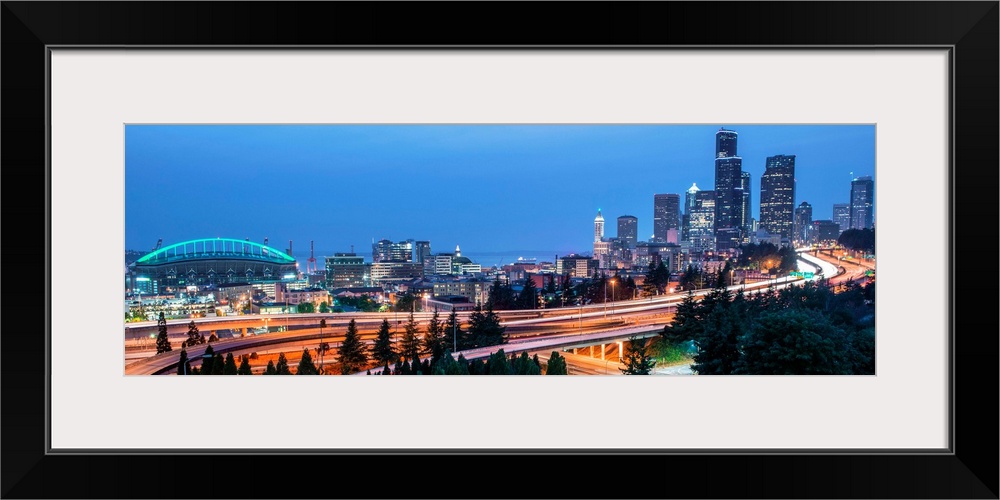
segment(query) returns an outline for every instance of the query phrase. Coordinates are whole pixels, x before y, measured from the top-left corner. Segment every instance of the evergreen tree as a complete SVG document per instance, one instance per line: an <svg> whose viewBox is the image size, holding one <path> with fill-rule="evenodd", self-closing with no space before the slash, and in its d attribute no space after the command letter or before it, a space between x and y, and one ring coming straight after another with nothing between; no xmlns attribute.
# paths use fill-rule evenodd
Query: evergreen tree
<svg viewBox="0 0 1000 500"><path fill-rule="evenodd" d="M619 370L626 375L646 375L650 374L656 363L648 351L647 340L643 338L630 337L629 340L631 347L623 360L626 367Z"/></svg>
<svg viewBox="0 0 1000 500"><path fill-rule="evenodd" d="M749 330L740 339L740 346L743 354L732 373L741 374L792 374L796 375L817 374L851 374L855 372L853 354L849 338L843 330L833 325L827 317L818 311L799 309L784 309L786 310L764 312Z"/></svg>
<svg viewBox="0 0 1000 500"><path fill-rule="evenodd" d="M537 306L537 289L534 284L534 282L531 278L529 273L526 272L522 292L518 295L516 303L516 309L535 309Z"/></svg>
<svg viewBox="0 0 1000 500"><path fill-rule="evenodd" d="M249 363L249 359L247 356L243 356L240 364L237 371L237 375L252 375L252 369Z"/></svg>
<svg viewBox="0 0 1000 500"><path fill-rule="evenodd" d="M557 290L556 291L555 279L555 275L551 275L545 288L545 294L555 294Z"/></svg>
<svg viewBox="0 0 1000 500"><path fill-rule="evenodd" d="M384 319L379 328L372 350L372 358L377 364L388 365L394 363L398 358L397 353L394 351L391 339L391 327L387 319Z"/></svg>
<svg viewBox="0 0 1000 500"><path fill-rule="evenodd" d="M214 330L208 338L207 341L210 343L218 341L219 339Z"/></svg>
<svg viewBox="0 0 1000 500"><path fill-rule="evenodd" d="M515 308L515 302L513 292L511 286L507 283L501 282L498 276L492 284L487 302L487 305L491 305L494 310L509 310Z"/></svg>
<svg viewBox="0 0 1000 500"><path fill-rule="evenodd" d="M433 315L427 326L427 331L423 338L423 352L431 354L431 359L436 361L441 355L446 348L444 344L444 337L443 326L439 318L438 310L435 308Z"/></svg>
<svg viewBox="0 0 1000 500"><path fill-rule="evenodd" d="M693 339L698 350L694 357L693 369L699 374L708 375L724 375L733 373L740 356L739 341L743 323L734 313L727 302L716 302L702 321L702 331Z"/></svg>
<svg viewBox="0 0 1000 500"><path fill-rule="evenodd" d="M225 357L223 374L228 375L237 375L238 373L237 364L236 366L234 355L230 352Z"/></svg>
<svg viewBox="0 0 1000 500"><path fill-rule="evenodd" d="M448 350L454 349L457 342L457 349L462 350L467 348L466 332L462 330L461 325L457 317L457 313L453 308L444 326L444 345L446 345Z"/></svg>
<svg viewBox="0 0 1000 500"><path fill-rule="evenodd" d="M492 375L510 375L514 374L513 370L502 348L491 354L488 361L489 366L487 374Z"/></svg>
<svg viewBox="0 0 1000 500"><path fill-rule="evenodd" d="M401 356L405 359L411 359L416 357L419 353L421 343L418 332L418 327L412 311L409 316L409 319L404 329L404 334L401 343Z"/></svg>
<svg viewBox="0 0 1000 500"><path fill-rule="evenodd" d="M563 305L572 304L572 300L575 298L573 291L572 282L568 273L563 275L560 289L560 293Z"/></svg>
<svg viewBox="0 0 1000 500"><path fill-rule="evenodd" d="M309 352L308 348L303 350L303 353L296 372L297 375L318 375L319 373L318 369L313 363L312 358Z"/></svg>
<svg viewBox="0 0 1000 500"><path fill-rule="evenodd" d="M669 282L670 273L663 261L661 259L655 269L654 278L657 289L660 294L664 293L667 285Z"/></svg>
<svg viewBox="0 0 1000 500"><path fill-rule="evenodd" d="M514 375L541 375L541 368L530 358L526 352L523 352L512 362Z"/></svg>
<svg viewBox="0 0 1000 500"><path fill-rule="evenodd" d="M734 270L730 261L727 260L724 266L720 272L720 283L724 286L733 286L733 277L732 275Z"/></svg>
<svg viewBox="0 0 1000 500"><path fill-rule="evenodd" d="M205 343L205 340L200 333L197 326L193 320L188 324L188 339L186 342L188 346L192 346Z"/></svg>
<svg viewBox="0 0 1000 500"><path fill-rule="evenodd" d="M292 375L287 359L282 351L279 355L277 363L275 366L275 375Z"/></svg>
<svg viewBox="0 0 1000 500"><path fill-rule="evenodd" d="M277 375L277 371L273 361L269 360L266 367L264 373L263 371L263 375Z"/></svg>
<svg viewBox="0 0 1000 500"><path fill-rule="evenodd" d="M220 353L216 353L213 358L212 367L212 375L225 375L225 361Z"/></svg>
<svg viewBox="0 0 1000 500"><path fill-rule="evenodd" d="M661 335L665 341L674 344L694 339L700 334L702 328L699 305L694 297L693 291L689 290L684 299L677 305L674 316L670 323L661 331Z"/></svg>
<svg viewBox="0 0 1000 500"><path fill-rule="evenodd" d="M560 355L558 351L553 351L550 356L545 373L547 375L568 375L567 365L564 357Z"/></svg>
<svg viewBox="0 0 1000 500"><path fill-rule="evenodd" d="M177 372L178 375L187 375L192 373L190 362L185 348L182 342L182 349L181 349Z"/></svg>
<svg viewBox="0 0 1000 500"><path fill-rule="evenodd" d="M158 319L158 334L156 339L157 353L158 354L165 352L170 352L172 349L168 336L166 322L164 313L160 311Z"/></svg>
<svg viewBox="0 0 1000 500"><path fill-rule="evenodd" d="M496 345L506 343L505 327L500 326L500 320L498 315L489 307L485 313L478 304L470 316L469 333L469 345L464 346L460 344L459 348L471 348Z"/></svg>
<svg viewBox="0 0 1000 500"><path fill-rule="evenodd" d="M339 360L341 364L341 374L347 374L359 371L367 365L368 359L366 351L366 347L361 340L357 330L356 321L352 318L348 326L344 340L339 348Z"/></svg>
<svg viewBox="0 0 1000 500"><path fill-rule="evenodd" d="M209 375L213 374L213 367L215 356L214 350L210 344L206 349L202 357L203 361L200 369L200 373L205 375Z"/></svg>

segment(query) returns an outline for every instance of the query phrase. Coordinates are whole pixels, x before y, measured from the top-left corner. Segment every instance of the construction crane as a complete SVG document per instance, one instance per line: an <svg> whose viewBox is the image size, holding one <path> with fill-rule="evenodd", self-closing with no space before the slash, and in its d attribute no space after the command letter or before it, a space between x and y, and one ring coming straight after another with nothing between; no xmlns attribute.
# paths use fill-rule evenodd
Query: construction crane
<svg viewBox="0 0 1000 500"><path fill-rule="evenodd" d="M313 274L317 272L317 267L316 260L314 256L314 240L310 240L310 256L307 262L307 274Z"/></svg>
<svg viewBox="0 0 1000 500"><path fill-rule="evenodd" d="M155 251L159 250L162 246L162 238L160 238L157 243L156 245L151 251L155 252Z"/></svg>

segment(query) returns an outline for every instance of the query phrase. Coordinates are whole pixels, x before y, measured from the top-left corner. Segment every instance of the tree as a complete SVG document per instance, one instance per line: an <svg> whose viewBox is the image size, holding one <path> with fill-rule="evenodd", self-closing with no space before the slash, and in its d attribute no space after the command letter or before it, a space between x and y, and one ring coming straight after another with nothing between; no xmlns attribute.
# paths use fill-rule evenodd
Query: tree
<svg viewBox="0 0 1000 500"><path fill-rule="evenodd" d="M320 373L315 365L314 366L308 347L303 350L302 356L295 375L317 375Z"/></svg>
<svg viewBox="0 0 1000 500"><path fill-rule="evenodd" d="M238 368L237 373L239 375L252 375L252 369L250 365L248 356L244 355Z"/></svg>
<svg viewBox="0 0 1000 500"><path fill-rule="evenodd" d="M320 313L329 313L330 311L329 305L325 301L320 303L319 310Z"/></svg>
<svg viewBox="0 0 1000 500"><path fill-rule="evenodd" d="M377 364L388 365L395 363L398 357L397 353L394 351L391 339L391 327L387 319L384 319L379 328L372 350L372 358Z"/></svg>
<svg viewBox="0 0 1000 500"><path fill-rule="evenodd" d="M225 375L225 361L220 353L217 353L213 356L212 369L211 375Z"/></svg>
<svg viewBox="0 0 1000 500"><path fill-rule="evenodd" d="M643 338L630 337L629 342L631 346L624 360L625 367L619 370L626 375L646 375L650 374L656 363L648 351L647 343L647 339Z"/></svg>
<svg viewBox="0 0 1000 500"><path fill-rule="evenodd" d="M200 369L200 373L204 375L209 375L213 374L212 371L215 357L214 354L214 350L210 344L206 349L202 357L203 361Z"/></svg>
<svg viewBox="0 0 1000 500"><path fill-rule="evenodd" d="M827 317L818 311L799 309L763 312L753 326L740 340L742 356L732 373L738 374L792 374L796 375L815 374L850 374L855 371L849 341L843 330L834 326Z"/></svg>
<svg viewBox="0 0 1000 500"><path fill-rule="evenodd" d="M560 355L558 351L553 351L550 356L548 362L545 374L548 375L567 375L568 373L566 361L564 357Z"/></svg>
<svg viewBox="0 0 1000 500"><path fill-rule="evenodd" d="M296 311L299 313L315 313L315 306L310 302L301 302L296 307Z"/></svg>
<svg viewBox="0 0 1000 500"><path fill-rule="evenodd" d="M510 375L514 374L513 370L502 348L491 354L488 361L488 375Z"/></svg>
<svg viewBox="0 0 1000 500"><path fill-rule="evenodd" d="M498 345L506 343L505 327L500 326L500 318L492 309L488 304L487 309L484 313L478 304L470 316L469 335L469 345L462 348L470 348Z"/></svg>
<svg viewBox="0 0 1000 500"><path fill-rule="evenodd" d="M413 312L411 312L407 324L405 325L403 337L401 341L401 356L405 359L412 359L418 356L420 348L420 339L418 333L418 327L414 317Z"/></svg>
<svg viewBox="0 0 1000 500"><path fill-rule="evenodd" d="M516 309L535 309L537 305L537 289L529 273L526 272L522 290L518 297L515 305Z"/></svg>
<svg viewBox="0 0 1000 500"><path fill-rule="evenodd" d="M197 326L193 320L188 324L188 338L186 342L186 346L192 346L205 343L205 339L200 333Z"/></svg>
<svg viewBox="0 0 1000 500"><path fill-rule="evenodd" d="M494 310L509 310L515 308L515 300L513 291L509 284L500 281L498 276L492 284L487 302L487 306L492 306Z"/></svg>
<svg viewBox="0 0 1000 500"><path fill-rule="evenodd" d="M466 334L462 329L457 317L457 313L453 308L445 324L444 331L444 344L453 349L461 350L467 348ZM457 343L457 347L453 345Z"/></svg>
<svg viewBox="0 0 1000 500"><path fill-rule="evenodd" d="M275 366L275 375L292 375L287 359L282 351L279 355L277 363Z"/></svg>
<svg viewBox="0 0 1000 500"><path fill-rule="evenodd" d="M160 312L158 319L158 334L156 339L157 353L158 354L165 352L170 352L172 349L168 336L165 316L163 312Z"/></svg>
<svg viewBox="0 0 1000 500"><path fill-rule="evenodd" d="M215 332L213 331L209 337L207 341L209 343L215 342L219 340L219 339Z"/></svg>
<svg viewBox="0 0 1000 500"><path fill-rule="evenodd" d="M411 312L420 310L420 302L415 294L407 292L397 296L397 300L393 309L395 311Z"/></svg>
<svg viewBox="0 0 1000 500"><path fill-rule="evenodd" d="M223 374L228 375L238 375L238 369L235 360L234 356L231 352L226 355L224 363L224 369Z"/></svg>
<svg viewBox="0 0 1000 500"><path fill-rule="evenodd" d="M317 351L320 361L318 373L322 374L323 368L323 357L325 353L328 349L328 344L323 341L323 329L327 327L327 322L325 318L321 318L319 325L320 331L320 344ZM326 304L324 301L322 304L324 307ZM326 311L322 311L322 307L321 306L321 313Z"/></svg>
<svg viewBox="0 0 1000 500"><path fill-rule="evenodd" d="M177 375L187 375L192 373L190 362L185 348L182 342L182 349L181 349L179 361L177 369Z"/></svg>
<svg viewBox="0 0 1000 500"><path fill-rule="evenodd" d="M541 368L530 358L526 352L523 352L512 361L512 370L514 375L541 375Z"/></svg>
<svg viewBox="0 0 1000 500"><path fill-rule="evenodd" d="M368 361L365 345L361 340L357 330L356 321L351 319L348 326L344 340L339 348L339 360L341 364L341 374L347 374L361 370L367 365Z"/></svg>
<svg viewBox="0 0 1000 500"><path fill-rule="evenodd" d="M277 371L273 361L269 360L266 367L264 373L263 371L263 375L276 375Z"/></svg>
<svg viewBox="0 0 1000 500"><path fill-rule="evenodd" d="M555 275L549 275L549 279L547 284L545 288L545 294L555 294L557 290L556 291L555 279Z"/></svg>
<svg viewBox="0 0 1000 500"><path fill-rule="evenodd" d="M443 326L439 318L438 310L435 308L433 315L427 326L427 330L423 338L423 352L431 354L432 363L440 358L446 347L444 344L444 335Z"/></svg>

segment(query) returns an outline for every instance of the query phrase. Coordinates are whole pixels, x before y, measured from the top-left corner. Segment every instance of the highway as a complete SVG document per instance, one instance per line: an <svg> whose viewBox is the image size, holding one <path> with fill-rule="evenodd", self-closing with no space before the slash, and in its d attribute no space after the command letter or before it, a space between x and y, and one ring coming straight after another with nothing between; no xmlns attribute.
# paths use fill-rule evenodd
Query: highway
<svg viewBox="0 0 1000 500"><path fill-rule="evenodd" d="M677 293L662 296L618 301L612 303L529 311L498 311L511 341L504 346L505 352L541 351L616 342L634 333L649 337L670 321L674 307L685 298L686 293ZM265 349L289 352L318 347L320 332L317 326L321 318L327 319L328 327L324 329L323 338L334 349L341 342L349 319L356 319L362 339L371 344L382 319L388 319L398 332L394 340L398 340L409 314L398 313L319 313L266 316L271 327L286 321L295 327L286 331L222 339L212 344L215 351L222 354L233 352L236 356ZM181 328L182 333L170 336L177 341L173 351L156 356L152 350L131 352L126 357L125 373L129 375L174 373L179 358L180 342L186 338L187 325L191 319L174 320L172 326ZM206 338L212 329L236 328L240 325L261 325L264 319L260 316L239 316L219 318L199 318L194 320ZM780 277L769 281L728 287L732 290L764 289L771 285L779 289L803 279L793 277ZM468 360L487 357L497 346L461 352ZM815 257L803 255L803 260L812 265L823 266L824 274L833 270L829 264ZM206 344L187 348L189 359L196 360L204 351ZM152 327L155 332L155 322L126 324L126 331ZM415 313L422 330L432 313ZM706 289L693 293L697 298L712 291ZM327 364L335 360L335 353L327 353ZM461 313L459 317L467 317L469 313Z"/></svg>

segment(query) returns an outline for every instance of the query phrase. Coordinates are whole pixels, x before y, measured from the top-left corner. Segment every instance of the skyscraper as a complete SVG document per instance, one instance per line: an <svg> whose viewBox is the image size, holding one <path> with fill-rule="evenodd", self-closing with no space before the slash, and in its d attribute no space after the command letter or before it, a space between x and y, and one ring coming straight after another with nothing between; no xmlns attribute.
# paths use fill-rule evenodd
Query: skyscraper
<svg viewBox="0 0 1000 500"><path fill-rule="evenodd" d="M745 171L741 173L741 183L743 199L743 203L741 217L741 228L743 232L743 243L749 243L749 234L753 231L752 226L751 197L751 177L749 172Z"/></svg>
<svg viewBox="0 0 1000 500"><path fill-rule="evenodd" d="M873 181L870 176L865 176L854 179L851 184L850 221L849 227L852 229L870 229L874 226L873 213L873 206L874 190Z"/></svg>
<svg viewBox="0 0 1000 500"><path fill-rule="evenodd" d="M597 215L594 220L594 242L599 242L603 240L604 234L604 219L602 215L600 208Z"/></svg>
<svg viewBox="0 0 1000 500"><path fill-rule="evenodd" d="M696 253L714 249L715 245L714 220L716 211L715 191L698 191L693 193L694 207L690 210L689 225L689 239L692 251Z"/></svg>
<svg viewBox="0 0 1000 500"><path fill-rule="evenodd" d="M685 200L685 206L682 218L682 226L681 237L682 241L691 241L690 236L690 229L691 225L690 216L696 205L696 195L700 190L694 182L691 187L686 191Z"/></svg>
<svg viewBox="0 0 1000 500"><path fill-rule="evenodd" d="M791 239L793 235L793 213L795 193L795 155L777 155L767 157L765 171L761 178L760 211L760 227L770 234L777 234L785 238Z"/></svg>
<svg viewBox="0 0 1000 500"><path fill-rule="evenodd" d="M735 247L741 240L742 212L744 203L742 185L742 158L736 155L737 151L737 132L729 130L720 129L716 134L715 183L715 214L714 219L717 250L721 250Z"/></svg>
<svg viewBox="0 0 1000 500"><path fill-rule="evenodd" d="M660 243L667 242L667 231L670 229L680 229L680 199L678 194L654 194L654 215L653 219L654 231L654 241Z"/></svg>
<svg viewBox="0 0 1000 500"><path fill-rule="evenodd" d="M812 222L812 207L808 202L803 202L794 210L794 239L801 243L809 243L811 240Z"/></svg>
<svg viewBox="0 0 1000 500"><path fill-rule="evenodd" d="M833 221L839 225L839 231L842 232L850 227L850 203L838 203L833 205Z"/></svg>
<svg viewBox="0 0 1000 500"><path fill-rule="evenodd" d="M622 241L622 242L625 247L630 249L635 248L637 241L637 218L630 215L624 215L617 218L617 238Z"/></svg>

